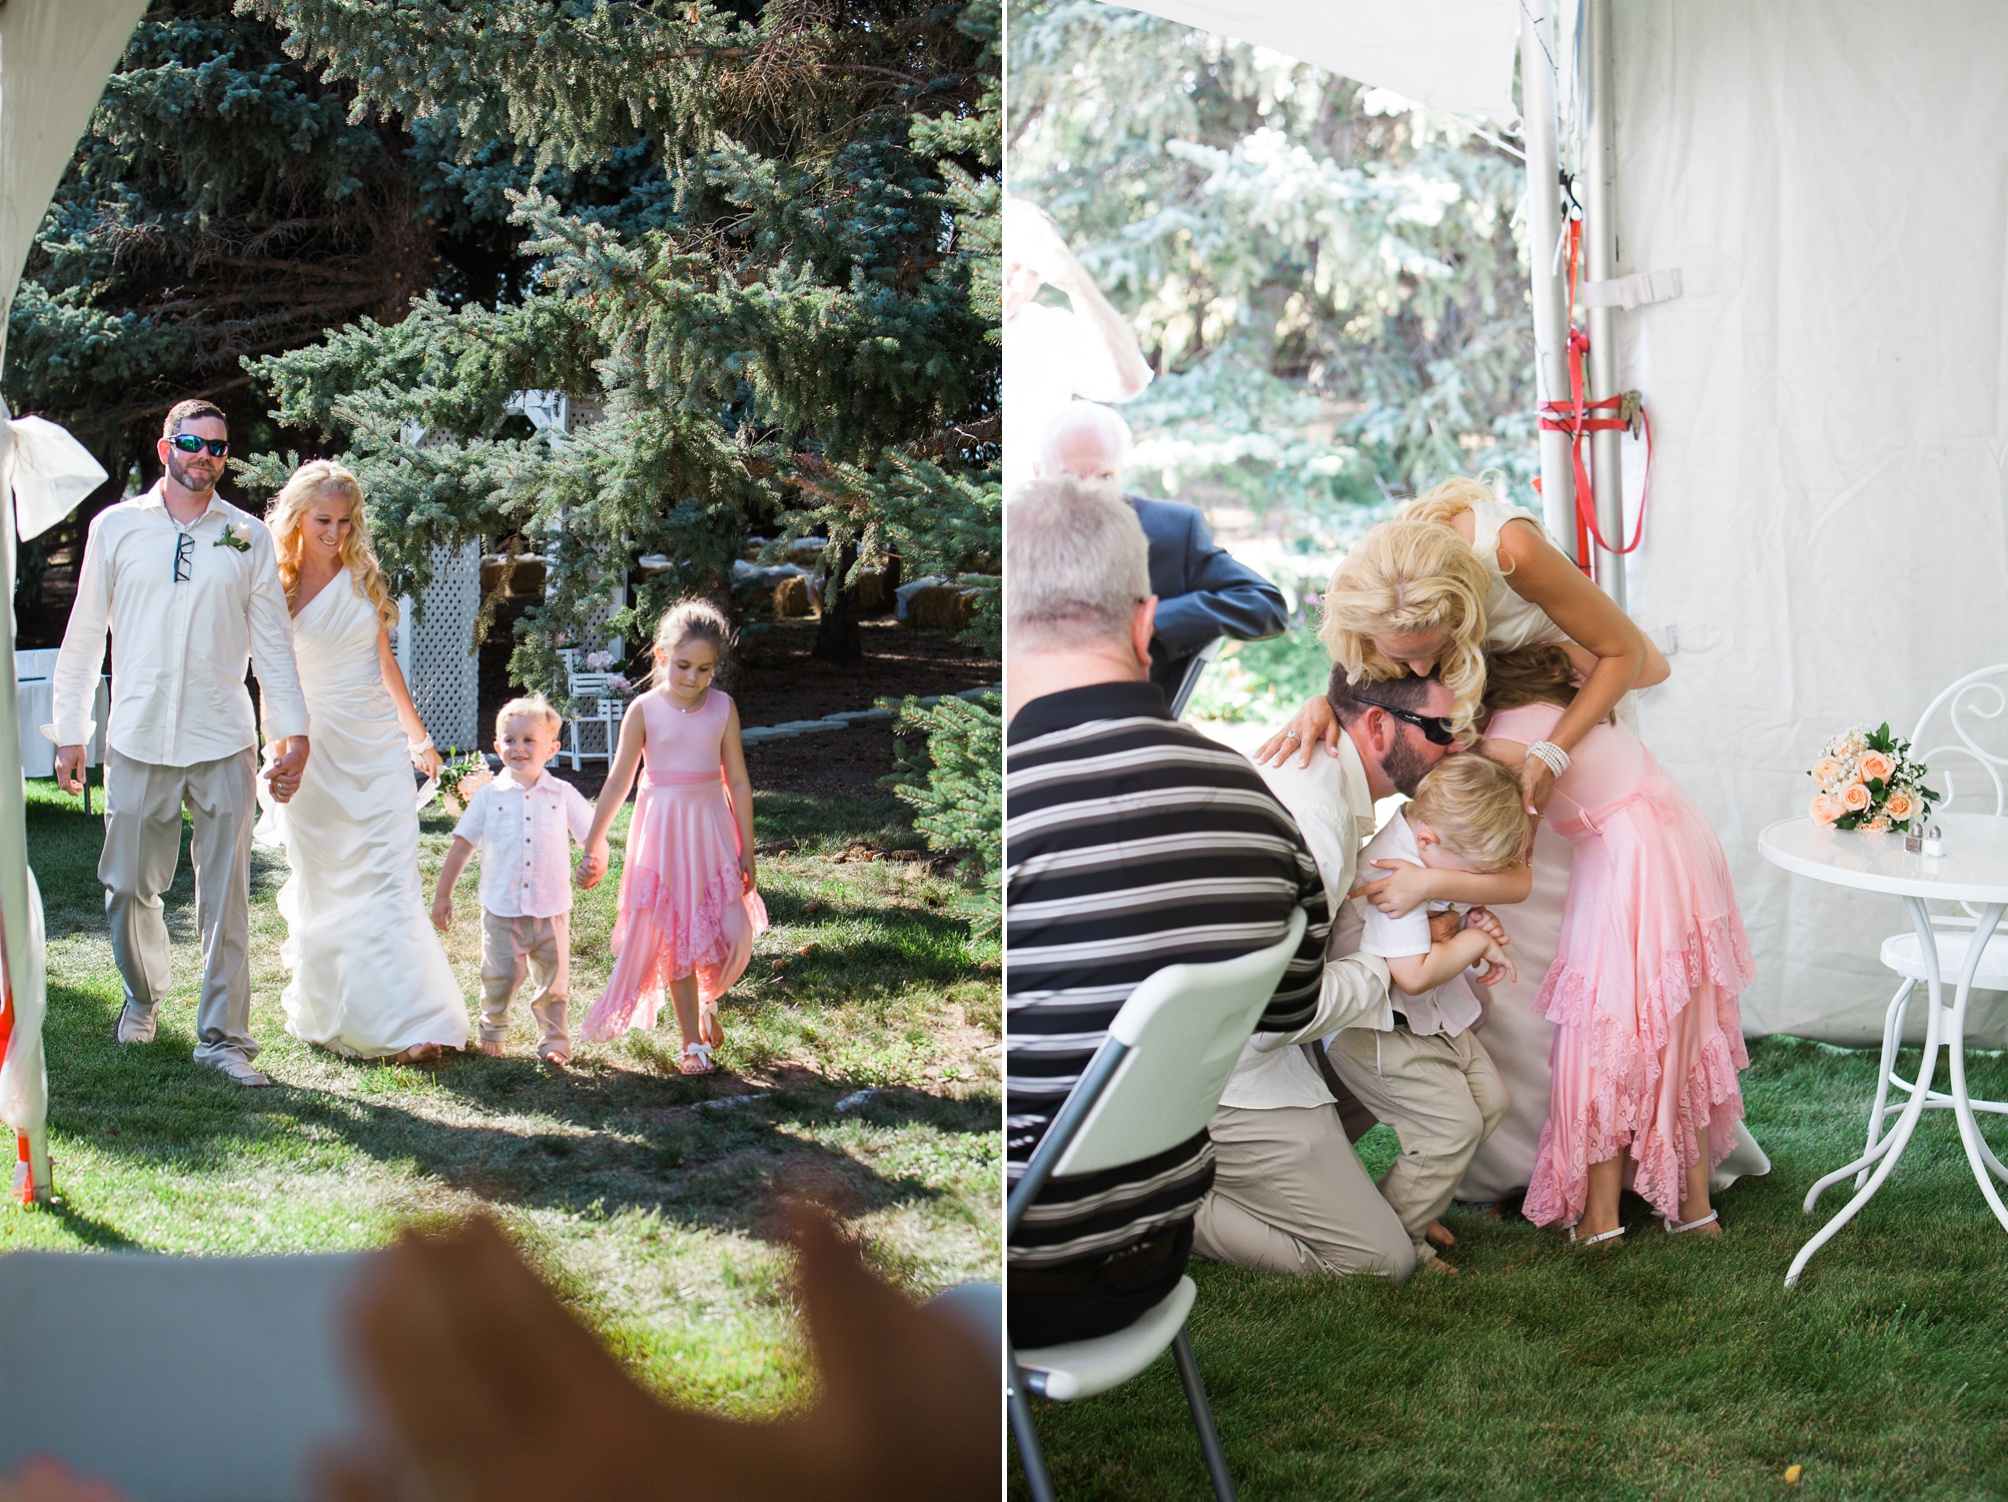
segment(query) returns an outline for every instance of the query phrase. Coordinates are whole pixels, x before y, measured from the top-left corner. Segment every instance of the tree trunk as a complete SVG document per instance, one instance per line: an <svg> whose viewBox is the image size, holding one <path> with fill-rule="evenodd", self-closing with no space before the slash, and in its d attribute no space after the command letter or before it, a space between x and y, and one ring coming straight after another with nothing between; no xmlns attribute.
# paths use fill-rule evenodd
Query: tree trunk
<svg viewBox="0 0 2008 1502"><path fill-rule="evenodd" d="M823 610L815 643L810 654L813 660L838 664L845 664L862 660L863 654L859 607L856 588L849 586L837 588L834 580L846 578L857 559L857 547L854 541L844 544L835 575L826 589Z"/></svg>

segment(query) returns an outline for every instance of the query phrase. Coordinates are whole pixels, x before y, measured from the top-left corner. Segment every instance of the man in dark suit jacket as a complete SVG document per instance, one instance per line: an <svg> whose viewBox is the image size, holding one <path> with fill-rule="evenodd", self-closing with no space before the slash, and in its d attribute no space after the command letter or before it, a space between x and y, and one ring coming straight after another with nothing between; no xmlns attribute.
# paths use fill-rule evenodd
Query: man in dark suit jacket
<svg viewBox="0 0 2008 1502"><path fill-rule="evenodd" d="M1147 539L1150 582L1158 601L1150 678L1173 704L1196 656L1215 639L1258 640L1282 634L1287 622L1287 607L1278 587L1215 544L1202 511L1186 503L1127 495ZM1131 437L1125 420L1107 407L1075 400L1046 429L1037 464L1041 476L1070 475L1089 482L1118 485Z"/></svg>

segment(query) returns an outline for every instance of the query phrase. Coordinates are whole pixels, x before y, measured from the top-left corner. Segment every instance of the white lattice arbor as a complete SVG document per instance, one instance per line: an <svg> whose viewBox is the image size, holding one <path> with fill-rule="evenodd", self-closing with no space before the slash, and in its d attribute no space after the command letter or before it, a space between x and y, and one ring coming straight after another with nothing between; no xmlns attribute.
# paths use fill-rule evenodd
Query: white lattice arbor
<svg viewBox="0 0 2008 1502"><path fill-rule="evenodd" d="M415 621L412 598L402 599L396 638L396 657L428 734L442 751L474 749L486 743L478 719L479 655L473 632L480 601L481 548L471 541L456 548L438 547L432 553L432 579L422 595L422 618Z"/></svg>

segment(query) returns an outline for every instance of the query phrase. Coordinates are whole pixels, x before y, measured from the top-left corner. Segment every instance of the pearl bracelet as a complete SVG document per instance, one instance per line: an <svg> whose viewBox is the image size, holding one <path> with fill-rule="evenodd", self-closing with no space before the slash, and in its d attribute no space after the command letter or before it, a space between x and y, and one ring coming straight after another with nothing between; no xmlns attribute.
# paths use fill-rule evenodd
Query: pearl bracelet
<svg viewBox="0 0 2008 1502"><path fill-rule="evenodd" d="M1570 753L1551 741L1543 740L1527 746L1528 753L1540 759L1556 777L1565 773L1571 762Z"/></svg>
<svg viewBox="0 0 2008 1502"><path fill-rule="evenodd" d="M410 754L415 755L430 750L436 750L435 742L428 736L425 740L408 744L408 750Z"/></svg>

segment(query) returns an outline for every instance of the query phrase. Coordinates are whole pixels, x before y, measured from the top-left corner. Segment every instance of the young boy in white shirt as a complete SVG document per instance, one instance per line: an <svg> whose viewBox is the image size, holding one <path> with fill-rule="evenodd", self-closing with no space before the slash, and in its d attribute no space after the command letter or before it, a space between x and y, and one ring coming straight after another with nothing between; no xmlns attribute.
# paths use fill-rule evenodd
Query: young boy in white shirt
<svg viewBox="0 0 2008 1502"><path fill-rule="evenodd" d="M532 986L531 1010L539 1028L538 1056L555 1065L568 1064L572 1047L567 1025L569 985L569 915L572 905L572 840L584 841L592 826L593 807L576 788L545 770L557 747L561 718L542 694L511 700L498 712L496 749L505 765L502 774L475 790L458 825L436 887L431 919L442 932L452 925L452 891L477 846L481 849L482 995L479 1046L485 1055L503 1056L510 1003L527 974Z"/></svg>
<svg viewBox="0 0 2008 1502"><path fill-rule="evenodd" d="M1343 1030L1328 1040L1327 1055L1344 1084L1400 1138L1401 1154L1380 1185L1383 1195L1409 1232L1420 1267L1441 1266L1428 1233L1447 1235L1438 1222L1474 1153L1496 1126L1508 1104L1503 1082L1472 1029L1483 1009L1466 983L1467 972L1477 966L1486 985L1512 969L1500 942L1504 930L1488 914L1470 921L1461 903L1433 902L1394 918L1363 898L1353 899L1363 922L1358 951L1386 959L1390 972L1389 1009L1380 1019ZM1523 900L1532 879L1525 862L1527 821L1518 781L1507 769L1477 754L1449 756L1421 780L1410 802L1392 816L1360 854L1360 871L1372 871L1376 861L1402 860L1441 870L1492 876L1493 900Z"/></svg>

